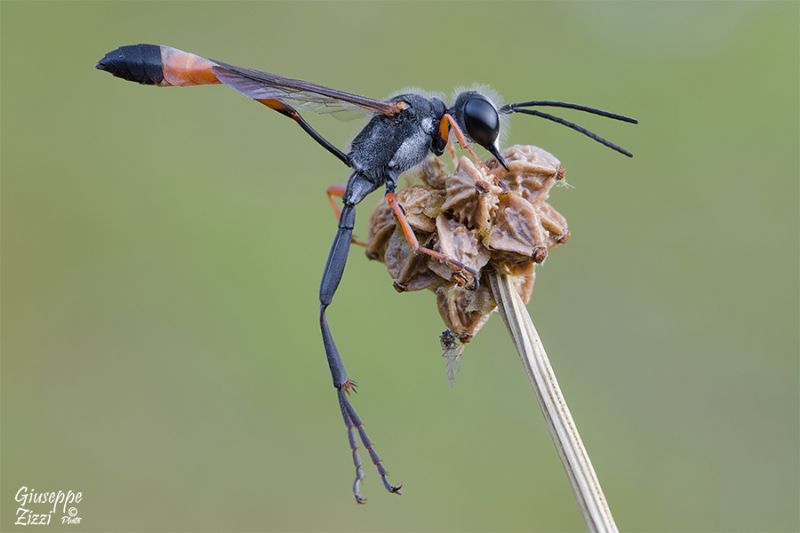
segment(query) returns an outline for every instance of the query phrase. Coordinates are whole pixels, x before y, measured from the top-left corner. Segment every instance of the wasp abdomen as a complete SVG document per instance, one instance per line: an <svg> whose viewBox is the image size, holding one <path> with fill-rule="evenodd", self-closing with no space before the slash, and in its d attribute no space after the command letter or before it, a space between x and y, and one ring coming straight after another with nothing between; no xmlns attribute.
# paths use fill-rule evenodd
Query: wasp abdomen
<svg viewBox="0 0 800 533"><path fill-rule="evenodd" d="M214 63L202 57L167 46L144 44L123 46L105 55L97 64L97 68L106 71L119 78L147 85L168 86L184 86L214 84L221 83L213 71Z"/></svg>

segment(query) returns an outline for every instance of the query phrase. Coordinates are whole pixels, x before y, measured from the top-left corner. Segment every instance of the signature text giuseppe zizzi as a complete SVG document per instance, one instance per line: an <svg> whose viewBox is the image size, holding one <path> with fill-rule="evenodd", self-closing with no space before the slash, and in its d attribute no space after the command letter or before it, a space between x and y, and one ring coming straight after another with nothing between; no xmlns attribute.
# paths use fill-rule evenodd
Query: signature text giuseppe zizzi
<svg viewBox="0 0 800 533"><path fill-rule="evenodd" d="M83 496L82 492L69 490L65 491L61 490L46 492L33 489L23 485L15 494L15 500L18 506L16 512L16 520L13 524L18 526L49 525L57 520L62 524L80 524L81 518L78 514L77 504L81 503Z"/></svg>

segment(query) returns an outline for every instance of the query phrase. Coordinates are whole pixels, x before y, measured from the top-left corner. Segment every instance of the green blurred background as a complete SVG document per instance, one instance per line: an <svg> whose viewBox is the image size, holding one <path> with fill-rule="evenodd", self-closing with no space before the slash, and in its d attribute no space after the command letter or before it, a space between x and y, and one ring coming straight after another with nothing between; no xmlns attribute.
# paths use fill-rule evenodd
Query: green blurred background
<svg viewBox="0 0 800 533"><path fill-rule="evenodd" d="M507 143L538 144L561 158L574 189L557 189L550 200L569 220L574 236L541 267L530 307L621 528L628 531L797 531L798 521L798 3L410 3L2 2L2 530L12 530L19 486L83 491L79 531L463 531L580 530L583 523L525 375L498 316L470 344L455 388L448 389L437 337L442 328L431 293L396 294L384 268L355 250L329 317L350 373L362 385L355 402L404 496L386 495L371 467L366 468L368 505L356 506L350 495L352 464L318 332L317 284L335 227L323 188L346 179L345 169L285 119L220 86L162 90L129 84L94 69L95 60L119 45L149 41L377 97L409 85L446 92L474 81L489 83L510 101L545 97L594 105L639 117L639 127L572 113L562 113L634 151L631 161L569 130L534 117L516 117ZM342 147L357 130L358 124L311 116L311 122ZM360 235L378 194L365 201L358 224Z"/></svg>

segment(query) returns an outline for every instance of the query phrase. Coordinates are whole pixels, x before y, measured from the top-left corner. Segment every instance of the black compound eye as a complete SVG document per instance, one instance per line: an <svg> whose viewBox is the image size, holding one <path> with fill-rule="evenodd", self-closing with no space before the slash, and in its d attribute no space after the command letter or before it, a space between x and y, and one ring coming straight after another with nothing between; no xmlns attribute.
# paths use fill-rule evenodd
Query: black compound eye
<svg viewBox="0 0 800 533"><path fill-rule="evenodd" d="M473 96L467 100L464 106L463 116L464 124L467 130L468 135L477 143L485 147L493 145L499 133L499 118L496 110L492 104L484 98L479 96Z"/></svg>

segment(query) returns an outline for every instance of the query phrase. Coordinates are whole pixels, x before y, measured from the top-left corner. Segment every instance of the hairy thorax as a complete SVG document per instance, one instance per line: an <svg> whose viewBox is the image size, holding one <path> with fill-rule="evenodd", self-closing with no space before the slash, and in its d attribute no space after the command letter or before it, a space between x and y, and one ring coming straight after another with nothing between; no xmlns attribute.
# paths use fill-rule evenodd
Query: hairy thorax
<svg viewBox="0 0 800 533"><path fill-rule="evenodd" d="M352 142L349 157L355 169L374 180L396 179L402 173L420 164L430 152L437 119L431 101L419 95L407 94L397 96L392 100L401 100L408 103L408 108L394 116L379 115L372 118L366 126Z"/></svg>

